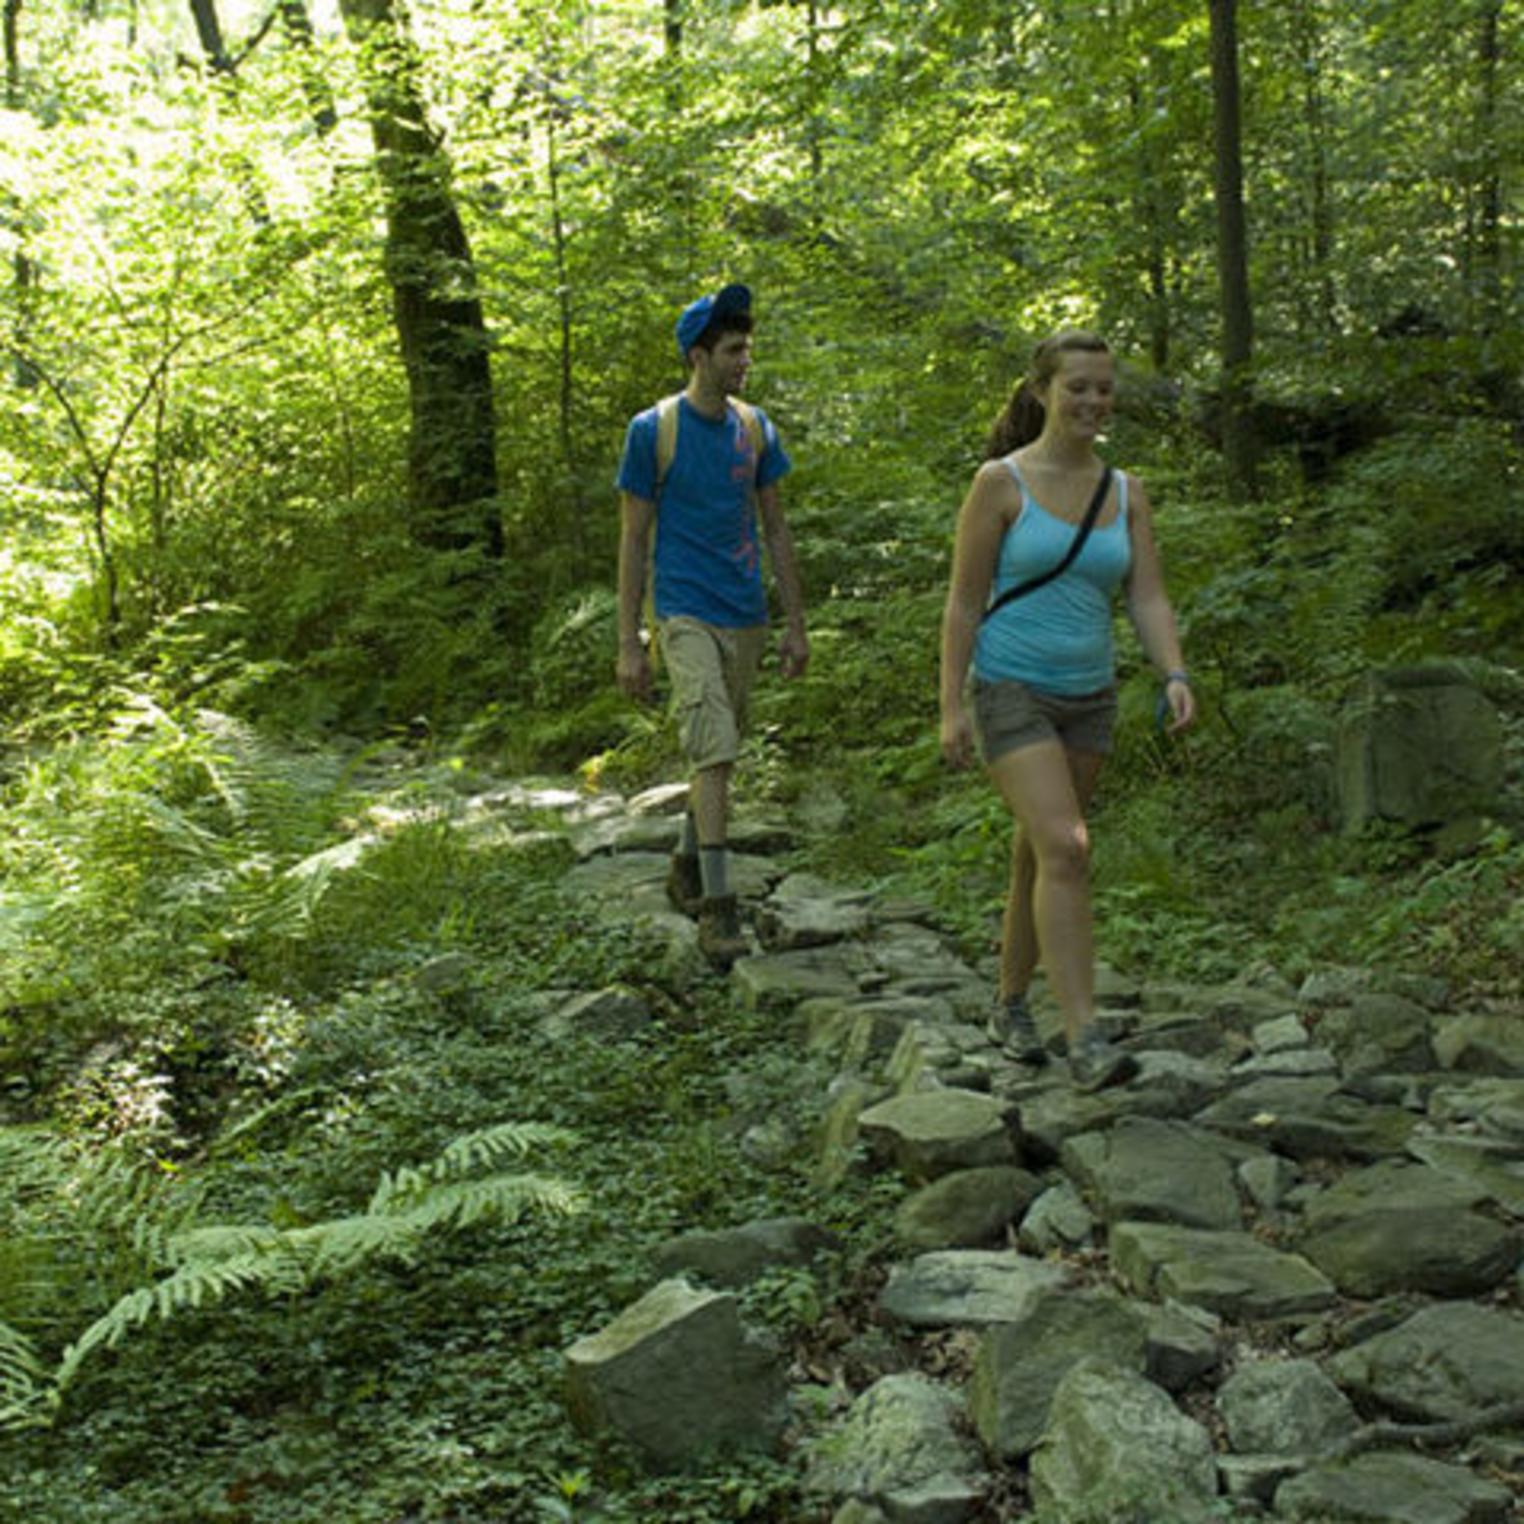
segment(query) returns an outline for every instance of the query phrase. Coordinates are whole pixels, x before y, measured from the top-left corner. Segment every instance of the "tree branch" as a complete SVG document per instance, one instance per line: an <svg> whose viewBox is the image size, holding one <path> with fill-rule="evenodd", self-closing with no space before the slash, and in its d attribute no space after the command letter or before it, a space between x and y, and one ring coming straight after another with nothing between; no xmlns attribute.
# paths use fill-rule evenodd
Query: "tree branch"
<svg viewBox="0 0 1524 1524"><path fill-rule="evenodd" d="M1524 1423L1524 1399L1496 1404L1458 1419L1421 1424L1404 1424L1392 1422L1378 1422L1367 1424L1319 1455L1318 1459L1323 1462L1344 1460L1378 1446L1407 1445L1446 1446L1456 1444L1481 1434Z"/></svg>

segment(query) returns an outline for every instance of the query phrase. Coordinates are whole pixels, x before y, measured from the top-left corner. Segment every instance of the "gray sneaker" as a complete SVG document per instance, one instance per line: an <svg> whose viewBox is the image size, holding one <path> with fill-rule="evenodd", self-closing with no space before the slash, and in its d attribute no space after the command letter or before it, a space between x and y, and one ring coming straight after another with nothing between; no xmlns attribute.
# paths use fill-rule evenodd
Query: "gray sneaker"
<svg viewBox="0 0 1524 1524"><path fill-rule="evenodd" d="M1071 1046L1069 1059L1072 1078L1077 1089L1088 1092L1127 1082L1136 1074L1138 1065L1134 1056L1108 1041L1098 1027L1091 1025L1085 1029Z"/></svg>
<svg viewBox="0 0 1524 1524"><path fill-rule="evenodd" d="M986 1034L989 1040L1015 1060L1036 1065L1045 1064L1048 1060L1047 1051L1039 1035L1024 995L1015 995L998 1002L987 1019Z"/></svg>

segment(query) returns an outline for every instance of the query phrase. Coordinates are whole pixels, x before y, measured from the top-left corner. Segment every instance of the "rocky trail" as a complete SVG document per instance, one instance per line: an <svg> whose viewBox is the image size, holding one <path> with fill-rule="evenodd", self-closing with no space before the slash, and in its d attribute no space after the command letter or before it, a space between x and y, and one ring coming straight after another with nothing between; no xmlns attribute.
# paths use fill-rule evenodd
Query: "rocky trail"
<svg viewBox="0 0 1524 1524"><path fill-rule="evenodd" d="M766 1271L808 1264L834 1236L799 1218L703 1225L663 1247L663 1279L634 1305L566 1350L569 1409L583 1429L614 1429L661 1465L679 1464L717 1442L772 1445L787 1425L809 1489L833 1524L948 1524L995 1518L1176 1521L1246 1517L1468 1524L1524 1518L1524 1011L1457 1005L1440 982L1376 970L1329 969L1294 987L1265 970L1226 986L1142 985L1102 970L1102 1022L1140 1064L1129 1084L1087 1095L1071 1085L1053 1010L1035 1005L1054 1057L1040 1068L1013 1063L984 1036L993 974L967 963L922 908L787 870L791 833L781 821L741 819L733 830L734 870L756 948L724 977L738 1005L776 1012L806 1052L831 1061L810 1156L823 1185L861 1168L895 1174L904 1183L887 1277L863 1326L840 1330L820 1361L790 1360L746 1326L733 1290ZM629 798L517 784L494 802L534 809L577 853L568 881L612 919L631 918L660 933L673 966L703 977L693 924L670 910L662 887L684 797L676 785ZM545 992L541 1032L595 1031L616 1042L652 1016L638 989ZM782 1159L796 1144L769 1117L737 1118L752 1157Z"/></svg>

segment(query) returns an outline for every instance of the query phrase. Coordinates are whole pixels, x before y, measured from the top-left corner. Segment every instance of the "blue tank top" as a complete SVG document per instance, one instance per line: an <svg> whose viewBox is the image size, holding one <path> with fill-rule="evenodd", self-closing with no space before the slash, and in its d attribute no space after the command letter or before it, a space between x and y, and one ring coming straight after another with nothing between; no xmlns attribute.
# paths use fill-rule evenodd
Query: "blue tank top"
<svg viewBox="0 0 1524 1524"><path fill-rule="evenodd" d="M1115 677L1112 626L1112 597L1130 568L1131 550L1128 523L1128 477L1121 471L1114 473L1119 509L1113 522L1093 528L1078 557L1062 575L1008 604L980 625L973 662L976 677L989 681L1015 680L1044 691L1071 696L1095 693L1112 685ZM1064 558L1078 527L1044 509L1034 498L1014 460L1004 461L1022 491L1021 510L1001 540L991 597L1045 572Z"/></svg>

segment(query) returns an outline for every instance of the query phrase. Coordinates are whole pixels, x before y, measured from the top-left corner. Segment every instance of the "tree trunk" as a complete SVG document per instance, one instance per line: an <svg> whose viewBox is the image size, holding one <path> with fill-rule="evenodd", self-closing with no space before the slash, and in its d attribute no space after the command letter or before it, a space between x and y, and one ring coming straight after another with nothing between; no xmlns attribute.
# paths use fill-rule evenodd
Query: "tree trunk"
<svg viewBox="0 0 1524 1524"><path fill-rule="evenodd" d="M278 0L278 10L287 41L297 54L303 92L307 100L310 116L319 136L326 136L337 124L338 116L331 91L315 59L315 36L305 0Z"/></svg>
<svg viewBox="0 0 1524 1524"><path fill-rule="evenodd" d="M4 221L12 223L16 233L16 250L11 259L17 311L13 369L14 383L23 389L36 387L39 378L24 353L28 345L31 294L36 284L36 270L26 251L24 210L18 207L12 222L12 209L8 204L1 215ZM8 110L20 111L23 99L20 52L20 18L23 0L4 0L3 17L3 40L5 64L5 105Z"/></svg>
<svg viewBox="0 0 1524 1524"><path fill-rule="evenodd" d="M1328 160L1326 115L1323 95L1324 67L1323 43L1317 11L1318 0L1301 0L1295 18L1296 39L1303 82L1303 106L1309 145L1311 250L1309 285L1316 294L1318 324L1323 333L1331 335L1337 331L1337 296L1333 271L1334 229Z"/></svg>
<svg viewBox="0 0 1524 1524"><path fill-rule="evenodd" d="M234 72L234 66L226 48L214 0L188 0L203 52L213 73L220 76L228 76Z"/></svg>
<svg viewBox="0 0 1524 1524"><path fill-rule="evenodd" d="M824 213L820 203L823 171L822 124L820 118L823 89L821 81L822 59L820 43L821 19L817 0L807 0L806 77L808 81L810 100L806 127L811 189L818 217Z"/></svg>
<svg viewBox="0 0 1524 1524"><path fill-rule="evenodd" d="M20 110L21 98L19 23L23 0L4 0L3 19L3 35L5 66L5 102L8 110Z"/></svg>
<svg viewBox="0 0 1524 1524"><path fill-rule="evenodd" d="M663 25L664 98L669 112L676 114L682 110L684 97L682 71L685 0L663 0Z"/></svg>
<svg viewBox="0 0 1524 1524"><path fill-rule="evenodd" d="M1169 280L1169 225L1172 213L1165 157L1159 150L1156 138L1148 130L1149 103L1141 82L1135 75L1128 86L1134 131L1140 147L1137 172L1138 192L1135 204L1142 231L1147 292L1147 313L1150 359L1157 374L1166 373L1171 355L1172 313Z"/></svg>
<svg viewBox="0 0 1524 1524"><path fill-rule="evenodd" d="M1253 390L1253 324L1248 269L1241 144L1241 114L1235 0L1209 0L1215 132L1215 186L1217 209L1219 278L1222 323L1221 360L1223 371L1223 443L1231 488L1240 497L1256 496L1256 446L1251 409Z"/></svg>
<svg viewBox="0 0 1524 1524"><path fill-rule="evenodd" d="M573 318L566 223L562 203L558 104L552 100L546 117L548 179L559 329L559 371L558 432L562 470L569 494L573 496L568 517L574 543L574 563L580 568L586 564L585 528L587 520L580 498L579 476L575 470L573 412L574 407Z"/></svg>
<svg viewBox="0 0 1524 1524"><path fill-rule="evenodd" d="M1503 0L1480 0L1477 33L1477 58L1479 73L1479 94L1477 130L1476 236L1472 264L1472 287L1475 293L1475 328L1485 337L1502 318L1502 183L1498 137L1498 111L1500 51L1499 25Z"/></svg>
<svg viewBox="0 0 1524 1524"><path fill-rule="evenodd" d="M340 0L344 23L361 58L387 218L385 265L410 396L409 503L414 533L421 543L439 549L481 548L495 558L502 552L495 455L495 421L486 330L469 242L453 196L450 161L428 128L422 94L420 64L403 19L391 0Z"/></svg>

